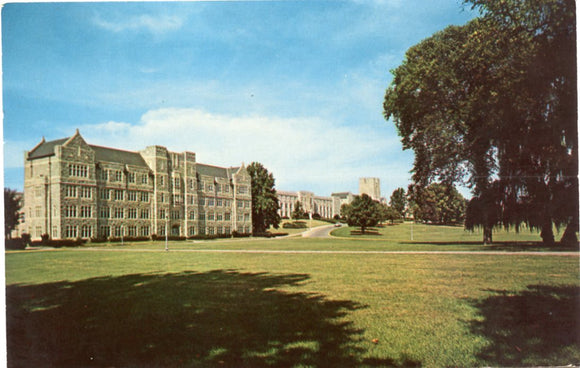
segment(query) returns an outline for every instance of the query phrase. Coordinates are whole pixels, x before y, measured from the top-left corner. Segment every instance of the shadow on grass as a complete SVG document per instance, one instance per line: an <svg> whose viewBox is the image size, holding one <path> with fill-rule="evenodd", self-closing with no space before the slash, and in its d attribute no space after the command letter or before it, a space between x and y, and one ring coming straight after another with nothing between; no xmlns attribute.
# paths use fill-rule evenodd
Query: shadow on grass
<svg viewBox="0 0 580 368"><path fill-rule="evenodd" d="M484 337L491 343L479 354L479 358L491 366L519 366L544 365L549 366L575 364L580 363L580 286L555 286L533 285L519 293L510 293L506 291L489 290L497 294L472 303L479 311L482 320L471 322L471 332Z"/></svg>
<svg viewBox="0 0 580 368"><path fill-rule="evenodd" d="M277 288L300 285L310 277L303 274L277 275L219 270L205 273L186 272L171 274L140 274L89 279L76 282L62 282L37 285L12 285L7 287L7 342L9 367L212 367L286 367L298 365L311 366L390 366L413 363L363 357L366 351L361 329L357 329L346 318L349 312L366 307L352 301L330 300L319 294L281 291Z"/></svg>
<svg viewBox="0 0 580 368"><path fill-rule="evenodd" d="M382 236L382 234L375 228L366 228L364 232L364 233L360 230L352 230L350 231L350 235L357 236L365 235Z"/></svg>
<svg viewBox="0 0 580 368"><path fill-rule="evenodd" d="M574 251L579 251L579 247L571 247L558 244L551 246L546 246L540 241L498 241L488 245L483 245L481 241L405 241L400 244L417 245L417 244L426 245L443 246L466 245L470 245L481 246L481 250L498 251L567 251L565 252Z"/></svg>

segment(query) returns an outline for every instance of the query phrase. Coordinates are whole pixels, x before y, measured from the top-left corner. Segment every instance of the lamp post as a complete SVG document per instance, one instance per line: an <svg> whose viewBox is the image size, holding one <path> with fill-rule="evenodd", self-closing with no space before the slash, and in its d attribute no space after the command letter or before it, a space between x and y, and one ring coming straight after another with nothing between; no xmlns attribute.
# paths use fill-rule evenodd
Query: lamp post
<svg viewBox="0 0 580 368"><path fill-rule="evenodd" d="M168 225L169 217L167 213L166 215L165 232L165 251L168 251Z"/></svg>

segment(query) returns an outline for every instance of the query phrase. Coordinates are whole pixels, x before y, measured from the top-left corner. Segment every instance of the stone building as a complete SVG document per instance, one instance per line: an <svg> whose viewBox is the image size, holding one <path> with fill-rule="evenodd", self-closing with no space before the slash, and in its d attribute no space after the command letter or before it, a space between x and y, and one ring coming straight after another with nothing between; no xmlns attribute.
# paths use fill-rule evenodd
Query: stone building
<svg viewBox="0 0 580 368"><path fill-rule="evenodd" d="M350 192L339 192L337 193L333 193L332 192L331 197L333 201L333 206L336 210L336 214L341 215L340 212L341 206L344 204L350 204L354 199L355 195Z"/></svg>
<svg viewBox="0 0 580 368"><path fill-rule="evenodd" d="M365 178L359 178L359 195L366 194L372 198L372 199L377 201L381 201L380 184L380 178L375 178L367 177Z"/></svg>
<svg viewBox="0 0 580 368"><path fill-rule="evenodd" d="M251 232L251 179L244 166L233 168L224 168L197 163L195 153L189 152L172 152L161 146L150 146L139 152L134 152L91 145L86 142L77 130L72 137L46 142L43 137L41 142L25 154L24 200L26 217L25 229L35 240L46 234L55 239L71 238L148 237L154 235L191 236L205 234L210 235Z"/></svg>
<svg viewBox="0 0 580 368"><path fill-rule="evenodd" d="M286 217L291 218L297 201L299 201L304 211L311 214L317 214L324 218L332 218L336 213L332 198L328 197L316 196L313 192L305 191L292 192L286 191L277 191L277 195L279 202L279 208L278 212L281 217Z"/></svg>

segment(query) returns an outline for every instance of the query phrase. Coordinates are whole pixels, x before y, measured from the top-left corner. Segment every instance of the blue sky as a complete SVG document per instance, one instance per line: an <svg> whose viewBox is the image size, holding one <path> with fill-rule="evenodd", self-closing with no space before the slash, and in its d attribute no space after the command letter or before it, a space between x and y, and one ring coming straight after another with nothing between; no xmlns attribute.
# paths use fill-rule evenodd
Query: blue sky
<svg viewBox="0 0 580 368"><path fill-rule="evenodd" d="M148 145L160 144L173 151L194 151L199 162L222 166L232 166L258 161L274 174L278 190L310 190L321 196L341 191L358 192L358 177L380 177L382 194L388 198L395 188L408 186L414 153L402 150L394 125L382 117L382 99L391 79L390 70L399 65L409 47L450 24L463 24L476 15L459 0L356 0L328 1L171 2L75 3L6 3L2 10L3 126L5 187L23 188L23 152L32 148L44 137L49 140L71 136L78 127L88 143L138 151Z"/></svg>

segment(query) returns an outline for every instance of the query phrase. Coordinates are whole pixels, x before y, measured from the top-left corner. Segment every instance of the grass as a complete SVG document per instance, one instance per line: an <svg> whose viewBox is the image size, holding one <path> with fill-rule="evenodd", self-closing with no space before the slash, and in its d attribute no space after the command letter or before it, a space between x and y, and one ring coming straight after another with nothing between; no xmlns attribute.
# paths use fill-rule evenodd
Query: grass
<svg viewBox="0 0 580 368"><path fill-rule="evenodd" d="M580 319L578 311L580 290L578 257L539 255L445 254L260 254L162 251L158 243L159 252L112 252L108 249L6 252L8 366L225 367L292 367L500 366L563 365L580 363ZM345 239L291 239L213 242L186 245L232 249L242 246L249 249L314 249L371 250L375 247L421 246L417 244Z"/></svg>

